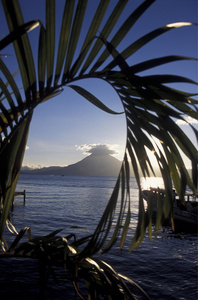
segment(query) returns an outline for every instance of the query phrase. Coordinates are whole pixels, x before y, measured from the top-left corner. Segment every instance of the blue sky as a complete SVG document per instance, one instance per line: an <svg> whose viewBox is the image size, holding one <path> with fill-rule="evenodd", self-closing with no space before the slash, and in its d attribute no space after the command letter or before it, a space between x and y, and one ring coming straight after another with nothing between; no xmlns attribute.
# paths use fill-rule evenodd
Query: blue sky
<svg viewBox="0 0 198 300"><path fill-rule="evenodd" d="M85 157L84 152L93 146L98 145L106 145L117 152L115 157L122 160L125 146L126 134L126 125L124 115L110 115L100 110L66 86L63 93L57 97L42 104L36 108L30 128L29 136L23 164L31 166L68 165L76 162ZM117 50L121 51L123 47L133 41L152 30L170 23L185 21L186 22L198 22L197 17L197 0L157 0L141 18L126 37L123 43ZM197 57L197 37L198 32L196 26L186 26L169 32L153 41L139 51L130 59L129 63L134 64L151 58L175 54L194 57ZM103 81L91 79L77 83L86 88L113 110L122 111L122 105L116 93L108 84ZM196 81L198 78L197 65L194 61L170 63L162 67L149 70L148 74L176 74L188 77ZM24 12L26 21L37 18L42 20L44 9L44 0L21 0L20 2ZM7 35L7 30L6 24L2 13L2 8L0 3L0 26L1 30L0 35ZM138 5L143 1L135 1L130 0L124 13L123 16L127 15ZM17 67L14 60L11 50L6 49L6 54L11 54L6 59L15 72ZM89 15L97 6L98 0L90 0L91 8L87 12L87 23L84 25L88 26L90 20ZM191 85L179 85L173 86L196 94L197 88ZM180 124L184 130L185 130L195 143L194 137L189 130L189 126ZM57 14L61 13L63 0L57 0L58 7ZM37 36L38 32L30 32L30 37L33 39ZM111 5L116 1L111 1ZM122 23L122 17L119 22Z"/></svg>

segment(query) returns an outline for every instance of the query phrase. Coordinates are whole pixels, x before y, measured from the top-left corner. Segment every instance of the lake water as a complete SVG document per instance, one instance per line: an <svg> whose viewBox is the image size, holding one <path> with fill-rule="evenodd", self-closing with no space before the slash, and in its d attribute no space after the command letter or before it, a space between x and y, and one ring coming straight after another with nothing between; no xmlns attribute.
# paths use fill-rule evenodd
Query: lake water
<svg viewBox="0 0 198 300"><path fill-rule="evenodd" d="M28 175L21 175L18 182L17 191L21 191L26 190L26 204L23 205L23 196L16 197L14 209L11 214L12 221L18 231L25 226L29 226L32 232L32 236L45 235L59 228L73 226L79 226L79 229L68 229L64 235L68 233L75 232L78 237L85 236L93 232L102 214L110 196L115 183L116 178L112 177L91 177ZM126 242L122 251L115 247L108 253L101 256L100 258L113 266L116 271L131 278L137 283L147 292L151 299L157 299L194 300L198 299L198 288L197 284L198 264L198 255L197 251L198 239L197 234L173 234L171 230L167 228L161 230L156 238L151 242L147 235L139 248L128 254L128 248L131 241L136 223L138 208L137 200L138 191L135 179L131 178L132 218L133 218ZM35 261L28 259L24 260L16 258L9 259L1 259L0 272L0 299L10 300L11 299L28 299L30 300L39 298L38 282L38 267ZM69 280L65 276L63 270L57 269L57 282L56 284L50 276L46 291L46 299L74 299L74 293ZM5 234L8 241L12 238L6 229Z"/></svg>

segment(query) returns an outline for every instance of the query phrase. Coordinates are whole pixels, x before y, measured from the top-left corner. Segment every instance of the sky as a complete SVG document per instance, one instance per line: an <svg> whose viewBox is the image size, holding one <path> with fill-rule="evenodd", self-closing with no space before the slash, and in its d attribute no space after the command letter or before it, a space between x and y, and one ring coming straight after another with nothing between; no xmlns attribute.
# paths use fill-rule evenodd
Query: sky
<svg viewBox="0 0 198 300"><path fill-rule="evenodd" d="M93 152L91 149L98 149L97 151L109 149L109 154L113 154L117 159L122 160L124 154L126 139L126 123L124 115L109 115L93 105L68 87L65 87L63 92L59 96L48 101L40 105L35 109L30 128L29 136L25 153L23 164L30 167L57 166L65 166L76 162ZM141 18L125 38L122 45L117 49L120 51L128 44L133 41L152 30L164 25L181 21L190 22L198 22L197 18L197 0L157 0ZM198 45L197 37L198 33L196 26L186 26L169 32L156 39L139 51L130 59L129 63L134 64L151 58L169 55L181 55L193 57L197 57ZM112 109L121 112L123 109L121 102L114 90L105 82L98 79L90 79L76 83L87 89L102 101L106 105ZM175 74L185 76L197 81L198 77L197 64L191 60L164 65L160 68L156 68L148 71L148 74ZM43 19L44 7L44 0L20 0L26 21L34 19ZM1 2L0 5L0 34L2 37L8 33ZM14 71L17 69L12 50L6 49L7 58L3 58ZM137 1L129 0L123 16L128 15L142 0ZM98 0L90 1L90 9L86 12L87 16L85 26L88 26L90 20L89 15L96 9ZM192 93L197 93L197 88L191 85L178 85L173 86ZM196 143L195 139L188 125L180 124L181 128L187 133L194 143ZM62 10L63 0L56 0L57 8L57 16ZM39 34L35 31L30 33L30 37L33 39ZM112 0L110 6L116 2ZM120 25L123 20L121 16L120 21ZM198 128L198 125L194 124Z"/></svg>

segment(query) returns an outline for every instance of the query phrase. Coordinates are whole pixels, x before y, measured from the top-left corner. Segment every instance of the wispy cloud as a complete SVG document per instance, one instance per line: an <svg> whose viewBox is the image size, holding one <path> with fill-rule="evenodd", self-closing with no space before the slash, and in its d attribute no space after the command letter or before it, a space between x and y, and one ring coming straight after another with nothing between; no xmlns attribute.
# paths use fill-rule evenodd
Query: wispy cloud
<svg viewBox="0 0 198 300"><path fill-rule="evenodd" d="M119 146L115 144L84 144L79 146L77 144L76 146L77 150L79 150L83 151L83 154L88 154L103 155L110 154L108 155L113 155L118 154L118 153L116 149Z"/></svg>
<svg viewBox="0 0 198 300"><path fill-rule="evenodd" d="M176 124L181 125L196 124L198 124L198 120L195 119L189 116L188 116L183 119L185 120L178 120L177 119Z"/></svg>
<svg viewBox="0 0 198 300"><path fill-rule="evenodd" d="M42 165L29 164L27 163L28 164L23 164L22 167L23 168L38 169L39 169L43 167Z"/></svg>

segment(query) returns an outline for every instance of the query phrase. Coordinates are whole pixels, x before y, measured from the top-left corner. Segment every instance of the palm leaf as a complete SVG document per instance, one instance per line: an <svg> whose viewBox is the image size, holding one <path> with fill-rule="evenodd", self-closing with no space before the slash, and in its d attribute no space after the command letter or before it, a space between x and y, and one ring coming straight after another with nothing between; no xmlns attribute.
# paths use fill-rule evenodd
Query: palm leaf
<svg viewBox="0 0 198 300"><path fill-rule="evenodd" d="M147 0L149 1L144 1L126 20L114 36L110 43L111 45L112 43L113 47L117 47L129 31L135 23L140 17L148 8L155 0ZM106 49L105 49L91 70L92 72L99 68L103 63L108 58L110 54L108 50Z"/></svg>
<svg viewBox="0 0 198 300"><path fill-rule="evenodd" d="M20 167L32 112L36 106L61 92L63 86L68 86L93 104L109 113L116 113L104 105L95 95L81 87L73 84L76 80L87 78L96 78L104 80L115 89L123 105L126 117L127 131L126 150L122 166L115 187L108 204L93 235L77 257L94 253L103 247L105 251L109 250L120 236L122 248L130 223L131 213L130 184L130 173L134 171L139 190L139 211L137 228L130 249L140 244L148 225L151 237L151 207L146 211L143 202L141 190L140 177L155 174L147 150L154 151L164 182L167 196L163 205L159 206L156 224L158 230L164 216L172 218L172 193L173 181L179 194L183 195L187 184L196 192L197 169L197 159L195 147L177 125L174 120L184 119L185 115L197 119L197 101L192 94L170 88L164 84L182 82L196 84L192 80L180 76L164 75L141 76L136 74L167 63L192 58L176 56L156 58L131 66L126 60L145 45L157 37L175 28L192 25L192 23L172 23L157 29L141 37L133 43L129 41L124 50L119 54L117 48L134 25L155 0L146 0L124 20L121 26L115 31L120 16L127 2L119 0L108 12L107 7L108 1L101 0L89 28L85 28L87 0L78 1L76 6L72 0L66 0L59 32L58 49L56 45L55 27L57 23L55 11L56 2L52 0L46 1L46 23L39 22L41 30L38 34L39 49L37 54L33 53L28 36L25 32L29 30L29 25L34 24L38 25L38 21L33 21L24 24L19 2L15 0L10 1L2 0L3 6L11 36L7 38L7 43L14 40L14 47L22 80L25 100L21 95L14 79L7 67L1 62L0 67L6 81L1 80L0 122L1 136L0 160L5 171L1 177L1 183L5 208L0 228L0 233L2 238L6 219L9 215L9 207ZM178 149L187 155L192 164L192 179L188 174ZM115 212L120 202L118 216L115 221ZM12 181L8 183L9 174L13 174ZM110 34L114 36L108 42ZM16 163L15 159L19 159L20 164ZM15 106L14 96L18 102ZM197 134L196 129L192 126L193 131ZM38 55L38 61L33 62ZM112 226L114 219L116 226ZM99 30L100 36L96 37ZM84 29L82 37L82 26Z"/></svg>
<svg viewBox="0 0 198 300"><path fill-rule="evenodd" d="M145 35L133 43L124 50L121 54L124 59L126 59L132 55L137 51L143 47L145 45L157 37L173 29L185 26L189 26L194 24L187 22L179 22L177 23L169 24L160 28L157 29ZM157 61L158 63L158 65L163 63L162 60L162 58L155 60L150 60L152 66L152 64L155 65ZM115 67L115 62L111 62L107 67L109 69L111 69ZM172 56L171 60L173 61L178 59L176 55L175 57ZM167 60L166 64L168 62Z"/></svg>
<svg viewBox="0 0 198 300"><path fill-rule="evenodd" d="M63 66L67 48L72 22L72 16L75 2L71 0L70 1L66 1L63 16L62 23L59 41L58 52L56 66L55 83L56 85L60 77Z"/></svg>
<svg viewBox="0 0 198 300"><path fill-rule="evenodd" d="M20 28L24 23L23 18L20 7L18 1L18 0L9 2L9 5L7 5L6 1L2 1L4 9L6 12L7 21L10 31L19 31L18 39L13 43L14 45L16 55L19 66L24 87L24 91L26 95L26 100L29 101L31 97L30 92L30 90L34 96L36 93L36 81L35 66L34 62L31 48L27 35L20 36Z"/></svg>
<svg viewBox="0 0 198 300"><path fill-rule="evenodd" d="M109 113L114 114L122 114L122 112L116 112L110 109L105 105L98 99L92 94L90 93L86 90L79 86L73 85L67 85L74 90L89 101L90 102L94 104L94 105L98 107L102 110Z"/></svg>
<svg viewBox="0 0 198 300"><path fill-rule="evenodd" d="M173 56L168 56L157 58L151 59L147 61L140 63L137 64L130 67L130 71L134 74L144 71L145 71L152 68L160 66L164 64L165 64L182 60L197 60L194 58L189 57L172 55ZM125 56L122 53L123 57Z"/></svg>
<svg viewBox="0 0 198 300"><path fill-rule="evenodd" d="M40 25L40 24L39 20L34 20L36 21L31 21L24 24L20 26L19 25L18 31L15 30L13 31L3 39L0 42L0 50L1 50L16 40L17 40L18 36L21 36L27 32L28 32L34 29L38 26Z"/></svg>
<svg viewBox="0 0 198 300"><path fill-rule="evenodd" d="M91 46L90 41L92 41L93 37L96 35L100 25L108 6L109 2L109 0L101 0L96 10L96 12L94 16L93 15L93 19L86 37L85 36L84 42L80 51L79 58L80 58L77 62L73 67L70 72L72 77L75 76L76 73L81 66L83 61ZM86 46L89 45L88 47ZM86 48L86 52L85 50Z"/></svg>
<svg viewBox="0 0 198 300"><path fill-rule="evenodd" d="M14 79L12 78L16 75L11 75L8 69L1 59L0 60L0 68L2 71L2 72L7 80L7 81L9 84L15 96L16 102L17 100L18 105L22 105L22 98L19 92L18 88Z"/></svg>
<svg viewBox="0 0 198 300"><path fill-rule="evenodd" d="M0 87L8 102L14 114L14 118L17 123L17 116L15 108L15 105L11 96L6 86L1 79L0 77ZM9 114L8 113L7 109L4 107L2 103L1 104L1 109L3 113L4 113L7 118L7 123L12 124L12 121Z"/></svg>
<svg viewBox="0 0 198 300"><path fill-rule="evenodd" d="M126 5L128 0L119 0L116 6L110 15L104 26L101 31L101 36L103 36L106 40L113 29L121 14L123 10ZM95 59L100 50L103 46L103 44L100 39L97 39L89 55L84 64L80 73L80 75L84 74L86 70L90 67L91 64Z"/></svg>
<svg viewBox="0 0 198 300"><path fill-rule="evenodd" d="M46 69L47 60L46 57L47 48L46 41L46 30L42 24L41 26L39 38L38 58L38 73L39 91L40 97L42 97L44 92L45 83L46 79L46 73L45 75ZM49 67L48 68L49 70Z"/></svg>
<svg viewBox="0 0 198 300"><path fill-rule="evenodd" d="M48 0L50 1L46 1L46 48L47 52L46 50L47 74L47 88L49 89L51 86L53 74L54 65L54 61L55 41L55 0Z"/></svg>
<svg viewBox="0 0 198 300"><path fill-rule="evenodd" d="M10 142L5 140L1 148L0 155L0 167L1 171L0 176L0 184L1 196L3 201L1 209L0 228L0 240L2 240L3 233L6 222L9 215L10 208L12 200L14 196L15 189L19 174L22 163L24 153L27 140L29 126L31 118L31 114L30 116L20 123L19 127L15 129Z"/></svg>
<svg viewBox="0 0 198 300"><path fill-rule="evenodd" d="M87 4L87 0L81 0L83 1L78 1L78 3L74 18L73 25L72 25L70 38L68 46L68 50L65 64L64 71L64 77L68 75L67 74L71 65L76 48L76 47L79 37L86 8Z"/></svg>

